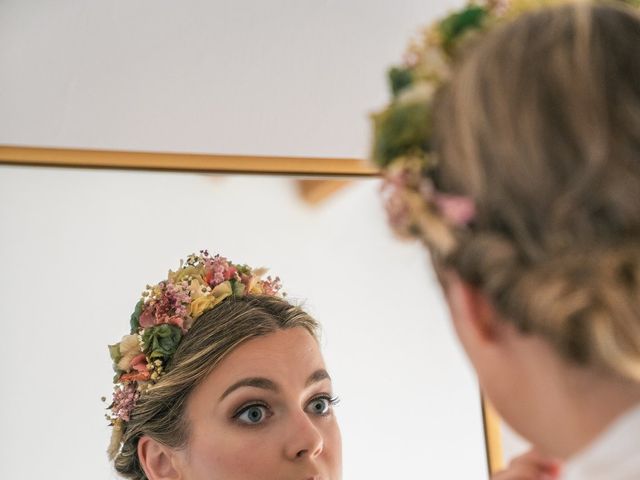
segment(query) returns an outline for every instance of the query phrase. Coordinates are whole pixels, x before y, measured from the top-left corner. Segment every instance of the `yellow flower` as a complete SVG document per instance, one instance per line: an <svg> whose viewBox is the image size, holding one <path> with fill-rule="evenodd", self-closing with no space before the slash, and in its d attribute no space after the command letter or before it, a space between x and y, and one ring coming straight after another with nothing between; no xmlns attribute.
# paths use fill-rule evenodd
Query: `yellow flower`
<svg viewBox="0 0 640 480"><path fill-rule="evenodd" d="M192 277L197 278L201 281L203 281L202 275L203 271L202 267L190 266L182 268L175 272L169 270L168 279L174 283L178 283L182 281L188 277Z"/></svg>
<svg viewBox="0 0 640 480"><path fill-rule="evenodd" d="M507 17L512 18L529 11L545 7L570 3L570 0L513 0L508 4Z"/></svg>
<svg viewBox="0 0 640 480"><path fill-rule="evenodd" d="M228 297L232 294L232 289L230 281L225 281L214 288L210 294L206 294L194 299L191 303L190 308L190 315L194 320L205 312L211 309Z"/></svg>
<svg viewBox="0 0 640 480"><path fill-rule="evenodd" d="M215 306L216 302L216 298L211 295L204 295L193 300L190 305L190 316L195 319L199 317L203 313L208 310Z"/></svg>
<svg viewBox="0 0 640 480"><path fill-rule="evenodd" d="M138 335L125 335L122 339L119 345L120 352L122 356L117 365L117 368L122 371L127 372L131 370L131 362L133 358L142 353L138 339Z"/></svg>

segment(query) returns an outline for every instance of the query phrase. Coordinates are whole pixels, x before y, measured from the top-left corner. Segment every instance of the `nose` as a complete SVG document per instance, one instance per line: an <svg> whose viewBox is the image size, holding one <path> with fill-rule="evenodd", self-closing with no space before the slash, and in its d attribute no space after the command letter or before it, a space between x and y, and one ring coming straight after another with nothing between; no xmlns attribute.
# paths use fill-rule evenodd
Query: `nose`
<svg viewBox="0 0 640 480"><path fill-rule="evenodd" d="M291 460L298 460L304 458L314 458L320 455L324 448L324 438L321 432L305 412L300 412L293 417L288 441L286 447L286 456Z"/></svg>

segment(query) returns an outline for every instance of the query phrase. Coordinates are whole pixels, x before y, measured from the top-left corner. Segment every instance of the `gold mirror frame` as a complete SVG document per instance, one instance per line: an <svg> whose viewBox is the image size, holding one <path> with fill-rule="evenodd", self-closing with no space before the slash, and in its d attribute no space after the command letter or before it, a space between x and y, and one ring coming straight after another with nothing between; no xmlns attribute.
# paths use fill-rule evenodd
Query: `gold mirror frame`
<svg viewBox="0 0 640 480"><path fill-rule="evenodd" d="M0 165L14 165L48 167L87 168L96 168L128 170L188 172L264 175L289 175L319 180L330 177L356 178L370 178L379 176L379 171L366 161L352 158L273 157L261 156L223 155L98 150L10 146L0 146ZM503 457L500 428L500 419L485 397L481 393L483 423L487 460L490 476L503 468Z"/></svg>

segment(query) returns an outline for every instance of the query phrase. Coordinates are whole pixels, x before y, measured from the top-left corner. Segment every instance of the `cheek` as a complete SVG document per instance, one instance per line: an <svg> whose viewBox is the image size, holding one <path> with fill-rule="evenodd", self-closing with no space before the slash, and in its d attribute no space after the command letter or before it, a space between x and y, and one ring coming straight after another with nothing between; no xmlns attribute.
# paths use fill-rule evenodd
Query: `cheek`
<svg viewBox="0 0 640 480"><path fill-rule="evenodd" d="M189 441L189 447L185 453L183 463L186 478L190 480L254 480L277 479L296 466L286 459L283 452L287 449L283 439L290 437L283 424L266 429L244 430L231 426L222 426L217 424L208 427L200 426L193 429ZM342 469L342 455L341 434L335 418L319 426L324 440L323 454L316 460L323 465L322 469L333 480L340 480Z"/></svg>
<svg viewBox="0 0 640 480"><path fill-rule="evenodd" d="M342 449L341 434L337 422L335 420L328 425L323 434L324 436L325 446L323 455L326 465L327 470L330 472L331 478L338 480L341 478L342 466Z"/></svg>
<svg viewBox="0 0 640 480"><path fill-rule="evenodd" d="M216 428L215 431L195 433L190 440L188 451L187 470L191 473L186 477L193 480L251 480L277 477L278 461L278 444L267 436L254 432L243 432L233 428Z"/></svg>

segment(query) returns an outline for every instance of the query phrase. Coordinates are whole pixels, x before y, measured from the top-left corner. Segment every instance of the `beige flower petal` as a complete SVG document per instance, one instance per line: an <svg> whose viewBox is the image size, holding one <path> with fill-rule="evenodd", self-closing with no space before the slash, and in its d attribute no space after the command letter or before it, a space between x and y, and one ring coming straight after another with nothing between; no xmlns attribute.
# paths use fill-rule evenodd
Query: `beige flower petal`
<svg viewBox="0 0 640 480"><path fill-rule="evenodd" d="M131 368L131 360L142 352L141 351L140 346L137 335L133 334L134 335L127 335L123 337L120 343L120 352L122 356L120 360L117 365L117 368L122 371L128 372Z"/></svg>
<svg viewBox="0 0 640 480"><path fill-rule="evenodd" d="M221 297L225 298L230 295L232 294L232 289L230 281L226 281L218 285L212 290L212 294L216 297Z"/></svg>
<svg viewBox="0 0 640 480"><path fill-rule="evenodd" d="M192 299L193 300L202 297L204 294L202 290L203 290L203 283L197 278L195 278L191 281L190 286L190 295Z"/></svg>

